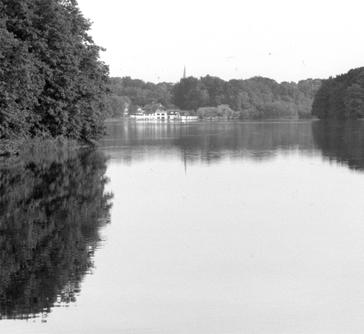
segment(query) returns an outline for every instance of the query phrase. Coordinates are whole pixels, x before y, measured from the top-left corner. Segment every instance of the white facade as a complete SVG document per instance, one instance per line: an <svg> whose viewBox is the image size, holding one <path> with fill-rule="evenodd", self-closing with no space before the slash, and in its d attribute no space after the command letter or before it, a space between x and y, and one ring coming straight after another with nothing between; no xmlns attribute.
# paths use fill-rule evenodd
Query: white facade
<svg viewBox="0 0 364 334"><path fill-rule="evenodd" d="M180 117L181 121L196 121L200 118L197 116L190 115L188 116L182 116Z"/></svg>
<svg viewBox="0 0 364 334"><path fill-rule="evenodd" d="M168 113L167 111L158 109L159 110L157 110L151 115L155 118L153 119L160 120L168 120Z"/></svg>
<svg viewBox="0 0 364 334"><path fill-rule="evenodd" d="M180 120L181 118L181 116L179 112L177 111L171 111L173 112L169 112L168 115L169 120Z"/></svg>
<svg viewBox="0 0 364 334"><path fill-rule="evenodd" d="M138 108L138 112L134 115L130 115L130 117L137 120L154 121L194 121L198 120L198 116L181 116L181 114L177 111L173 111L169 112L161 109L156 110L154 113L150 114L145 114L144 111L140 112Z"/></svg>

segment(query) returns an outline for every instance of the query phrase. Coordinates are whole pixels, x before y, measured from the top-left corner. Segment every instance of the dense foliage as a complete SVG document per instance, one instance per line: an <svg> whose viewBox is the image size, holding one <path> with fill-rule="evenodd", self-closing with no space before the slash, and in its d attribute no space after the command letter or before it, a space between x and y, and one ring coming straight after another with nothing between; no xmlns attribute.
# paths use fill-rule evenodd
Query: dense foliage
<svg viewBox="0 0 364 334"><path fill-rule="evenodd" d="M99 59L100 47L95 45L88 33L90 22L84 18L77 5L77 0L0 0L0 139L8 138L34 136L50 137L63 136L79 140L96 139L103 131L103 110L104 98L107 88L108 69Z"/></svg>
<svg viewBox="0 0 364 334"><path fill-rule="evenodd" d="M107 98L106 107L107 105L107 117L117 117L123 115L125 108L130 112L136 111L136 106L143 106L159 103L167 107L172 107L171 99L172 101L171 90L173 85L168 83L160 83L156 84L136 79L132 79L128 76L123 78L111 78L109 84L110 95Z"/></svg>
<svg viewBox="0 0 364 334"><path fill-rule="evenodd" d="M181 109L196 112L202 117L219 117L223 116L229 118L271 118L284 117L293 118L310 116L313 98L320 85L320 80L309 79L294 83L284 82L280 84L273 80L261 77L257 77L245 80L235 80L225 81L217 77L206 76L199 79L192 77L182 79L176 84L161 83L157 84L146 83L141 80L135 80L128 78L112 78L110 88L113 96L125 99L129 97L131 109L135 105L144 106L155 103L160 103L167 107L175 106ZM123 109L125 103L121 100L119 109Z"/></svg>
<svg viewBox="0 0 364 334"><path fill-rule="evenodd" d="M105 192L106 176L106 159L98 152L86 152L79 155L67 156L65 160L59 156L48 159L33 159L13 167L0 169L0 318L29 318L48 312L55 303L69 303L74 301L80 288L80 283L84 276L92 267L92 257L100 237L99 228L109 221L110 195Z"/></svg>
<svg viewBox="0 0 364 334"><path fill-rule="evenodd" d="M226 105L236 112L235 116L241 118L266 118L289 117L309 117L313 98L320 84L320 80L314 80L310 79L294 83L284 82L280 84L273 80L267 78L257 77L245 80L231 80L227 82L219 78L210 76L206 76L198 80L194 78L187 78L183 79L173 87L173 101L179 108L197 110L201 107L217 107L222 105ZM230 113L229 109L225 109Z"/></svg>
<svg viewBox="0 0 364 334"><path fill-rule="evenodd" d="M354 69L345 74L332 78L323 81L321 88L318 91L313 104L312 114L322 119L354 119L364 117L364 67L360 68Z"/></svg>

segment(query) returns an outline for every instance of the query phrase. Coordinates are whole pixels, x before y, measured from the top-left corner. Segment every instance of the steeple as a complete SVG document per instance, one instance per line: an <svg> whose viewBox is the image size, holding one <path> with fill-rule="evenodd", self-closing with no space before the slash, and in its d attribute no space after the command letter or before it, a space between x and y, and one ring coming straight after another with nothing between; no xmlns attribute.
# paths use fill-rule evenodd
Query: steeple
<svg viewBox="0 0 364 334"><path fill-rule="evenodd" d="M184 66L183 77L184 80L186 77L186 66Z"/></svg>

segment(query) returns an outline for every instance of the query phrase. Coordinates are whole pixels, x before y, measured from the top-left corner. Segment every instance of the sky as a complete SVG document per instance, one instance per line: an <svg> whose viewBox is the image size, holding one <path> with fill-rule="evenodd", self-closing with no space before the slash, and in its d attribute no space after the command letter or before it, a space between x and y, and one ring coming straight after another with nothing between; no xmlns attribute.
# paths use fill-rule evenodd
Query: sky
<svg viewBox="0 0 364 334"><path fill-rule="evenodd" d="M352 68L364 66L364 0L178 0L78 0L80 9L93 23L91 34L97 44L107 49L100 57L110 66L110 76L129 76L153 82L176 82L182 77L184 65L188 76L200 77L208 74L226 79L244 79L255 76L269 77L278 81L296 81L309 78L325 78L346 72Z"/></svg>

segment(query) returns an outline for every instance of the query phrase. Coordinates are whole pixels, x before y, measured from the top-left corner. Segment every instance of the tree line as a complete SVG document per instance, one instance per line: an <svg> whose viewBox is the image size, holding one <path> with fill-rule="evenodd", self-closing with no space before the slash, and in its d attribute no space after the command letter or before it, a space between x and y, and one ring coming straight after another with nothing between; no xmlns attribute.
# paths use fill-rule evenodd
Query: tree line
<svg viewBox="0 0 364 334"><path fill-rule="evenodd" d="M323 82L321 87L317 93L313 104L312 113L319 118L324 119L355 119L364 117L364 67L353 69L348 72L348 73L336 76L335 78L331 77Z"/></svg>
<svg viewBox="0 0 364 334"><path fill-rule="evenodd" d="M161 103L163 105L168 108L173 107L172 98L172 92L173 84L164 82L156 84L138 79L133 79L129 77L118 78L118 77L110 78L108 86L110 94L106 97L106 113L107 117L121 117L126 107L130 113L136 112L137 106L145 107L149 105Z"/></svg>
<svg viewBox="0 0 364 334"><path fill-rule="evenodd" d="M161 83L155 84L128 77L111 79L109 88L111 92L108 102L108 115L119 116L120 110L124 110L127 105L132 113L136 106L144 107L154 103L160 103L169 108L177 108L195 113L204 118L224 115L230 118L276 118L280 117L295 118L301 118L310 117L313 99L321 84L321 80L315 79L302 80L297 83L291 82L278 83L272 79L257 77L245 80L234 80L226 81L217 77L208 75L199 79L193 77L183 78L177 84L167 83Z"/></svg>
<svg viewBox="0 0 364 334"><path fill-rule="evenodd" d="M0 0L0 139L25 138L37 136L44 137L54 137L61 136L86 141L98 138L103 132L103 124L105 97L107 91L108 67L99 60L100 47L95 44L89 34L90 23L82 14L78 7L76 0Z"/></svg>

